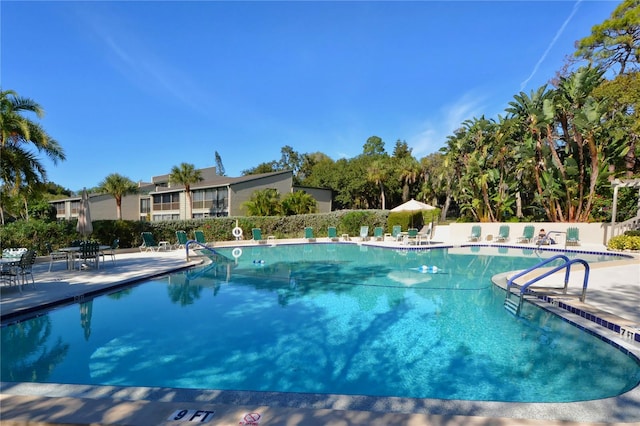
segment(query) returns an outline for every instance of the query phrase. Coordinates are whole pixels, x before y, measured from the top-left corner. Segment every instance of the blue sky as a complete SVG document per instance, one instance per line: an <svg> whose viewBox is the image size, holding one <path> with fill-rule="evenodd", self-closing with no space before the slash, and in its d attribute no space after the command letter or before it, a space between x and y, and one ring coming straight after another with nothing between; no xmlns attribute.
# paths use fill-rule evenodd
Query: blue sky
<svg viewBox="0 0 640 426"><path fill-rule="evenodd" d="M13 90L40 103L47 113L40 123L63 147L68 159L56 166L43 158L50 180L72 190L95 186L110 173L119 173L135 181L149 181L152 176L169 173L172 166L188 161L199 168L215 166L215 151L219 152L228 176L237 176L262 162L280 159L280 149L287 144L300 153L322 152L334 159L356 157L369 136L381 136L389 153L398 139L406 141L418 160L442 147L447 136L466 119L501 114L515 94L537 89L555 75L579 39L589 35L593 26L609 18L619 1L476 1L236 2L192 1L35 2L3 0L0 4L0 80L3 90Z"/></svg>

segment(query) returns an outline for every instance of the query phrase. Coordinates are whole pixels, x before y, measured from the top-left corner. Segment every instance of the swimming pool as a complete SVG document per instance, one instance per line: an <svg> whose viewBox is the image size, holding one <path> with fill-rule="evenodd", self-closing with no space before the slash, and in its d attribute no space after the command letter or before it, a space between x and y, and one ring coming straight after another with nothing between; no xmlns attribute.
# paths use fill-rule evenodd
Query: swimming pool
<svg viewBox="0 0 640 426"><path fill-rule="evenodd" d="M557 402L586 400L618 395L635 386L640 378L638 361L541 309L527 306L524 319L515 319L502 308L504 293L489 282L494 274L535 264L539 260L533 253L514 250L473 253L469 249L393 250L347 244L310 244L302 246L247 247L235 261L175 274L81 304L57 309L41 316L2 329L2 380L21 381L297 392L478 400ZM422 273L420 266L438 266L438 274ZM232 249L219 249L233 260Z"/></svg>

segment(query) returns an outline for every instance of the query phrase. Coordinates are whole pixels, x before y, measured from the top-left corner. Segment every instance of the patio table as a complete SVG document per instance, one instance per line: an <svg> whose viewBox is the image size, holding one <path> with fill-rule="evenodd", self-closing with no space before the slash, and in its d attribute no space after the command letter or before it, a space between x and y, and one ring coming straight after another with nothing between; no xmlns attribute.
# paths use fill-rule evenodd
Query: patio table
<svg viewBox="0 0 640 426"><path fill-rule="evenodd" d="M67 253L67 270L72 270L75 268L73 267L74 263L73 260L76 253L77 253L81 250L81 246L73 246L69 247L65 247L57 249L62 252ZM99 245L98 250L100 252L112 248L108 245ZM99 254L96 258L96 269L98 269L99 263Z"/></svg>

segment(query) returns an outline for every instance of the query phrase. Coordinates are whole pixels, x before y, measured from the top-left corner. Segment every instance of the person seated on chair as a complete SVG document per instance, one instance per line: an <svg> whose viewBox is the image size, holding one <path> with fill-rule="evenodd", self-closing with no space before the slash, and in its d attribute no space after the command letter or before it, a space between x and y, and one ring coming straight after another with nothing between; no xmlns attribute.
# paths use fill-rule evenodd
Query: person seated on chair
<svg viewBox="0 0 640 426"><path fill-rule="evenodd" d="M555 244L555 241L549 237L548 236L545 230L543 228L541 229L540 229L538 237L537 244Z"/></svg>

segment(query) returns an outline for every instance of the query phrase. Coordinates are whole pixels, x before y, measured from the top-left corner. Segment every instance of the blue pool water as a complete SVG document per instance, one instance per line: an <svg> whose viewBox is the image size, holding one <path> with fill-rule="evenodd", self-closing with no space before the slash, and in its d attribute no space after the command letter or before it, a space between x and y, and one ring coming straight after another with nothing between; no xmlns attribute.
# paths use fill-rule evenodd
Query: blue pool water
<svg viewBox="0 0 640 426"><path fill-rule="evenodd" d="M489 281L496 273L525 268L541 260L531 250L483 248L474 254L469 248L400 251L347 244L309 244L271 247L245 247L236 260L231 248L218 250L232 260L163 277L79 304L58 308L40 316L1 328L1 380L9 381L344 394L403 397L532 402L558 402L590 400L618 395L636 386L640 380L639 361L549 313L527 304L523 318L517 319L503 308L504 292ZM438 266L437 274L422 270L422 266ZM589 261L607 260L600 256L579 256Z"/></svg>

